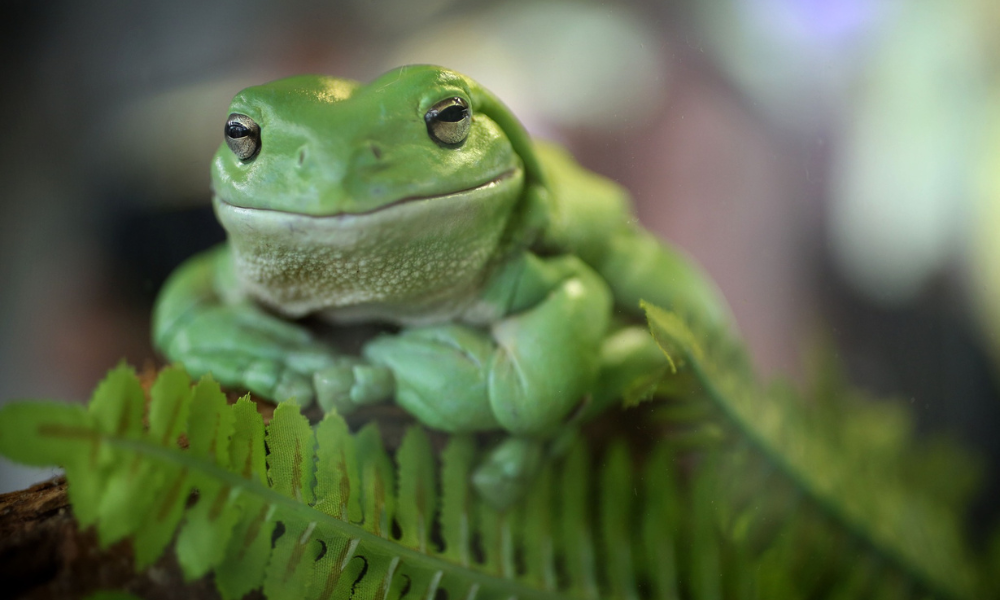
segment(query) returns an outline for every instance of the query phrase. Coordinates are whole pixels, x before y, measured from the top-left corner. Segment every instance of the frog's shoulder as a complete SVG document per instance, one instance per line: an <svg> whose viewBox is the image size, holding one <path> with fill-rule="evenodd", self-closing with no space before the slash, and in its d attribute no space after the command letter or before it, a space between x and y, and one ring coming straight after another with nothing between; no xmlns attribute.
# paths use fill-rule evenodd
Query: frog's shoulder
<svg viewBox="0 0 1000 600"><path fill-rule="evenodd" d="M571 252L584 258L599 245L598 241L606 237L612 231L627 224L631 217L632 212L630 196L624 188L613 181L582 167L566 149L554 143L535 140L534 149L545 175L547 224L540 244L547 250L561 252Z"/></svg>

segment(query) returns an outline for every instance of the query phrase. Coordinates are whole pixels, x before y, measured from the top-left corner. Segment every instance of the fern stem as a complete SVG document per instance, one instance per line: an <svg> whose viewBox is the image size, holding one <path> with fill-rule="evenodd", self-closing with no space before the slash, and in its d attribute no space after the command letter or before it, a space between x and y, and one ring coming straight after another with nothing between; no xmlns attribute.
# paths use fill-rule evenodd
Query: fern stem
<svg viewBox="0 0 1000 600"><path fill-rule="evenodd" d="M762 455L785 477L792 481L801 492L832 519L842 524L846 531L892 564L895 568L911 577L920 587L935 597L957 599L956 592L943 589L924 572L915 568L908 560L897 552L887 547L868 533L868 529L860 524L802 478L795 467L771 446L738 412L731 407L724 394L715 384L715 378L707 373L699 360L689 355L688 364L712 401L729 421L733 423L748 442L751 447Z"/></svg>
<svg viewBox="0 0 1000 600"><path fill-rule="evenodd" d="M444 573L462 571L458 576L473 583L470 593L474 598L477 590L501 590L520 600L572 600L569 596L531 588L515 580L498 577L470 569L464 569L443 559L402 546L391 540L367 531L360 526L346 522L270 489L255 481L249 480L188 453L138 440L104 436L104 441L116 447L142 454L159 461L199 471L212 478L223 482L231 488L255 495L274 507L280 507L284 513L298 514L306 523L316 522L319 527L334 531L346 538L358 539L367 546L376 548L390 556L397 556L404 562L432 572L440 571Z"/></svg>

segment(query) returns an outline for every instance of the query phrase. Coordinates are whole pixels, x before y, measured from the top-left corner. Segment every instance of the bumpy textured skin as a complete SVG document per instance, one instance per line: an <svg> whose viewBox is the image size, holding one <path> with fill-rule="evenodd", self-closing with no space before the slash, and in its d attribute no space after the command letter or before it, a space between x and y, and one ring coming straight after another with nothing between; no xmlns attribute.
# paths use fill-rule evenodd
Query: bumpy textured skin
<svg viewBox="0 0 1000 600"><path fill-rule="evenodd" d="M259 125L261 146L255 157L242 161L223 143L212 161L215 212L228 233L228 244L187 261L169 280L158 298L153 325L154 344L171 360L182 363L194 376L209 371L223 384L246 388L276 401L290 397L344 411L366 403L393 399L428 426L452 432L503 429L515 437L492 454L476 474L477 485L506 499L537 461L532 441L556 435L577 414L593 414L662 357L641 327L621 324L637 314L641 298L714 326L726 327L730 316L713 285L687 260L634 223L627 194L614 183L582 169L561 149L531 141L514 117L492 94L462 75L436 66L410 66L391 71L368 85L320 76L299 76L244 90L234 98L230 112L247 115ZM312 314L333 322L377 321L401 325L402 331L369 339L359 357L340 355L292 319ZM473 113L468 137L458 145L443 145L430 137L423 117L436 102L461 97Z"/></svg>
<svg viewBox="0 0 1000 600"><path fill-rule="evenodd" d="M516 185L518 181L488 183L474 193L457 194L401 204L394 209L328 219L289 213L271 213L263 221L256 210L227 206L216 198L217 214L230 235L234 266L247 293L279 313L295 318L321 312L332 319L414 321L441 321L457 317L456 312L479 291L483 273L495 255L503 230L495 225L505 223L516 199L503 188Z"/></svg>

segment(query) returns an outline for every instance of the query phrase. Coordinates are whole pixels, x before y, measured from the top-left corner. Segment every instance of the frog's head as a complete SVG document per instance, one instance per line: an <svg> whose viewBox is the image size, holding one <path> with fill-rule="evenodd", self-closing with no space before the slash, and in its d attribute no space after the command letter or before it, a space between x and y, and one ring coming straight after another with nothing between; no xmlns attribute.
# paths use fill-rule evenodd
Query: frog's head
<svg viewBox="0 0 1000 600"><path fill-rule="evenodd" d="M527 135L506 108L491 94L469 78L436 66L407 66L389 72L368 85L322 76L297 76L242 90L233 100L224 130L225 140L215 155L211 175L216 195L230 205L317 216L369 213L411 200L445 196L489 186L521 187L525 168L530 179L539 175Z"/></svg>
<svg viewBox="0 0 1000 600"><path fill-rule="evenodd" d="M507 226L527 188L540 186L541 174L530 140L518 122L496 98L472 80L437 66L408 66L389 72L367 85L321 76L298 76L243 90L233 100L225 127L225 140L214 157L212 173L216 212L227 232L244 286L260 300L290 315L343 306L457 299L473 292L497 252Z"/></svg>

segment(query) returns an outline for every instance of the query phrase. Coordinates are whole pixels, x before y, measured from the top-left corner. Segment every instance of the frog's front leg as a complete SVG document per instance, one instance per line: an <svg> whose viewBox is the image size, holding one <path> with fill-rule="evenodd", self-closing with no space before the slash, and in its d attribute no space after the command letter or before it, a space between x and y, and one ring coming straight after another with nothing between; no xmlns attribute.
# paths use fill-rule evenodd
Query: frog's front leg
<svg viewBox="0 0 1000 600"><path fill-rule="evenodd" d="M610 319L611 295L604 281L573 255L544 260L527 253L504 268L486 294L489 301L498 303L506 316L485 329L455 324L411 329L394 336L377 337L364 348L364 356L374 363L389 366L396 382L396 401L428 426L452 432L504 429L523 442L503 444L487 458L474 479L484 496L502 505L519 496L517 480L530 479L530 464L538 454L541 441L553 435L593 388L598 371L599 351Z"/></svg>
<svg viewBox="0 0 1000 600"><path fill-rule="evenodd" d="M233 272L230 252L226 246L221 246L189 260L171 276L158 297L153 320L153 337L155 345L169 360L181 363L195 377L209 372L223 385L248 389L265 398L277 401L292 398L304 405L311 403L319 391L320 401L331 395L331 390L358 403L388 398L391 390L391 376L385 368L369 366L349 357L339 356L304 328L265 311L240 294Z"/></svg>

